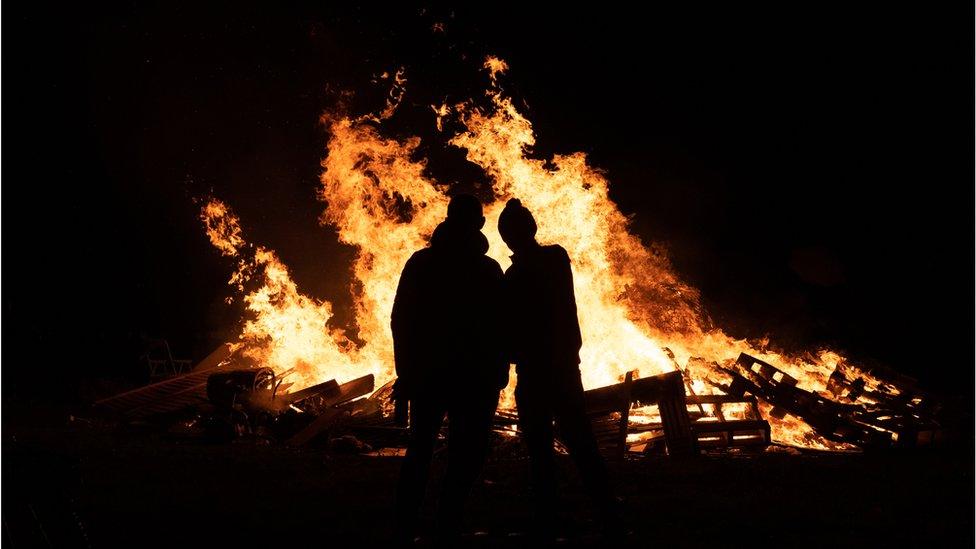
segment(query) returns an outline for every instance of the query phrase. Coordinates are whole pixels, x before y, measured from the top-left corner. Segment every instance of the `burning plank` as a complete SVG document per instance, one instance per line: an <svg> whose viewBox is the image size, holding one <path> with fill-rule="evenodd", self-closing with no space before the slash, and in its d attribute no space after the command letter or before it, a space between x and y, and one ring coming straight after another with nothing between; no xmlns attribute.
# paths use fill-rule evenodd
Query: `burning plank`
<svg viewBox="0 0 976 549"><path fill-rule="evenodd" d="M844 394L848 403L836 402L812 392L798 389L795 379L768 363L742 353L732 367L724 370L732 379L730 385L718 387L732 395L741 397L748 393L763 399L774 406L770 413L773 417L782 418L788 413L802 419L828 440L850 443L863 447L890 446L894 440L899 446L911 446L932 442L938 438L939 426L935 421L922 415L926 409L920 406L924 401L929 409L935 409L930 399L906 396L901 392L894 395L877 391L871 392L871 404L859 404L859 399L865 395L865 382L848 382L840 376L832 376L827 388L831 394L837 396Z"/></svg>
<svg viewBox="0 0 976 549"><path fill-rule="evenodd" d="M939 424L925 413L939 408L935 400L916 389L907 392L891 382L884 386L875 381L873 388L862 380L848 381L840 374L832 376L828 391L846 402L835 401L820 394L799 388L797 379L768 363L744 353L729 368L713 367L728 375L729 384L711 384L728 394L714 395L687 394L679 372L635 380L628 376L623 383L586 391L587 409L594 417L594 431L604 448L617 456L623 456L626 439L644 443L643 451L648 452L664 443L669 455L687 455L706 448L747 446L764 447L772 442L771 425L760 411L758 398L773 406L767 413L770 421L781 420L788 414L800 419L827 440L864 447L902 446L908 447L932 443L940 438ZM660 417L657 421L641 422L648 417L637 412L634 406L657 405ZM726 408L736 406L731 412Z"/></svg>
<svg viewBox="0 0 976 549"><path fill-rule="evenodd" d="M764 447L771 442L770 426L760 415L755 398L742 398L725 395L687 395L681 371L635 380L628 375L623 383L595 389L585 393L588 411L594 418L594 430L604 449L621 458L627 450L629 436L636 435L644 443L643 450L649 452L663 442L670 456L691 455L704 448L743 446ZM631 416L632 407L656 406L660 416L660 422L639 423L642 416ZM722 406L733 404L748 410L743 418L726 419ZM693 421L689 407L695 407L695 419L706 419ZM705 407L712 408L714 417L706 414Z"/></svg>
<svg viewBox="0 0 976 549"><path fill-rule="evenodd" d="M660 410L664 435L669 455L687 455L696 451L696 443L691 428L691 421L688 415L684 383L680 372L671 372L666 374L634 380L629 373L623 383L591 390L584 393L587 412L598 417L615 413L620 414L615 435L617 444L616 455L621 457L625 450L630 408L636 402L647 405L656 404ZM602 434L606 432L606 428L600 428L607 419L597 419L596 431Z"/></svg>
<svg viewBox="0 0 976 549"><path fill-rule="evenodd" d="M276 406L280 409L284 409L290 406L316 396L320 396L324 398L329 398L339 396L342 391L338 383L334 380L330 380L325 382L302 389L293 393L288 393L276 396Z"/></svg>
<svg viewBox="0 0 976 549"><path fill-rule="evenodd" d="M338 386L338 392L332 395L324 396L322 405L327 407L312 423L289 439L287 444L291 446L301 446L306 444L335 423L335 422L346 410L334 406L368 394L374 390L374 376L370 374Z"/></svg>
<svg viewBox="0 0 976 549"><path fill-rule="evenodd" d="M686 398L688 405L694 404L704 411L705 406L712 406L714 421L709 421L708 415L692 423L692 429L700 448L731 447L764 447L769 445L772 441L770 424L762 418L756 397L738 397L727 395L693 395ZM723 408L728 405L738 405L744 409L740 418L728 419Z"/></svg>

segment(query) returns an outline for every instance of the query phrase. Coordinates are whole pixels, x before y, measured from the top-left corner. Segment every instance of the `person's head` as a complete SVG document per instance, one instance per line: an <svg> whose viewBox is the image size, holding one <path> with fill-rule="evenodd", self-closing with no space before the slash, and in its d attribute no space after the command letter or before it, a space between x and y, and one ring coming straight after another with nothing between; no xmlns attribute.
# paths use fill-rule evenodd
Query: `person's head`
<svg viewBox="0 0 976 549"><path fill-rule="evenodd" d="M451 224L461 228L473 230L480 230L484 226L485 220L481 203L475 196L467 194L459 194L452 197L449 203L447 213L447 221Z"/></svg>
<svg viewBox="0 0 976 549"><path fill-rule="evenodd" d="M499 218L498 225L499 233L506 244L513 252L518 253L536 244L535 237L537 230L537 225L531 213L521 204L520 200L512 198L508 201Z"/></svg>

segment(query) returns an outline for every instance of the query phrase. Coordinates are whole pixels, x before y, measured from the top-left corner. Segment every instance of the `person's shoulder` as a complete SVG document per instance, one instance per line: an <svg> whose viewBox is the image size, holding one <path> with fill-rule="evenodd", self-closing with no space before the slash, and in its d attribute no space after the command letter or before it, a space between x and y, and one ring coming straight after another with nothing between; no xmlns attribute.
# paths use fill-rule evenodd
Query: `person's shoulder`
<svg viewBox="0 0 976 549"><path fill-rule="evenodd" d="M482 255L477 258L481 267L493 273L501 273L502 270L498 262L494 259L486 255Z"/></svg>
<svg viewBox="0 0 976 549"><path fill-rule="evenodd" d="M433 259L433 250L428 247L419 250L413 253L406 263L404 268L416 268L428 263Z"/></svg>
<svg viewBox="0 0 976 549"><path fill-rule="evenodd" d="M433 249L429 247L425 247L418 250L414 252L411 256L410 260L422 259L429 256L433 253Z"/></svg>
<svg viewBox="0 0 976 549"><path fill-rule="evenodd" d="M547 259L563 261L569 262L569 257L567 251L561 246L557 244L548 245L542 246L543 253Z"/></svg>

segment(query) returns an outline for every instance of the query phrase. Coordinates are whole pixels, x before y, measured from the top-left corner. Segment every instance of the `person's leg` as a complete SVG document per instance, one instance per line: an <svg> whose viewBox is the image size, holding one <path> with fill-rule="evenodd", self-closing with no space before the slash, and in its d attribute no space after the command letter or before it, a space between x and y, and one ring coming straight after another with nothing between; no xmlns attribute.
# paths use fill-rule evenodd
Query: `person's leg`
<svg viewBox="0 0 976 549"><path fill-rule="evenodd" d="M464 507L472 486L480 473L490 445L490 431L498 400L498 393L490 391L482 395L469 395L452 403L448 411L449 430L448 441L448 464L441 497L438 504L438 529L441 536L446 539L453 539L459 535L462 522Z"/></svg>
<svg viewBox="0 0 976 549"><path fill-rule="evenodd" d="M397 487L395 517L395 534L399 541L411 541L414 537L420 509L425 493L434 444L444 416L444 406L433 399L416 399L411 402L409 439L405 458L403 462Z"/></svg>
<svg viewBox="0 0 976 549"><path fill-rule="evenodd" d="M530 458L530 476L536 514L536 527L543 532L549 532L553 529L556 503L556 478L553 446L552 409L544 387L532 387L521 384L516 390L516 400L519 418L520 433L526 445Z"/></svg>
<svg viewBox="0 0 976 549"><path fill-rule="evenodd" d="M560 395L555 404L555 417L559 435L569 451L570 455L577 467L585 487L593 502L600 512L604 521L616 521L616 503L610 483L605 462L598 449L597 443L592 431L592 426L586 414L581 381L578 374L559 381Z"/></svg>

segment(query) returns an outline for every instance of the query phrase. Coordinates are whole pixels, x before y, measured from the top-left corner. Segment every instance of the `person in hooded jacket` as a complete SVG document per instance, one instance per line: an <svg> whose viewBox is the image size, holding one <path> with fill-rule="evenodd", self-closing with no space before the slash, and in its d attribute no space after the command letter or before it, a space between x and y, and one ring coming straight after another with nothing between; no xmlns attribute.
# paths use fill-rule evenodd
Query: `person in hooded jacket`
<svg viewBox="0 0 976 549"><path fill-rule="evenodd" d="M555 536L556 481L553 449L554 421L590 496L600 512L605 534L615 537L620 534L617 502L613 495L605 464L600 454L584 406L584 398L579 367L582 338L577 314L570 257L560 245L541 245L536 240L537 225L533 215L516 199L510 199L499 218L498 229L507 246L513 251L512 264L505 273L506 312L505 316L512 361L516 366L517 382L515 393L520 429L530 456L530 469L537 514L536 526L542 536Z"/></svg>
<svg viewBox="0 0 976 549"><path fill-rule="evenodd" d="M503 340L500 327L502 272L497 262L486 256L488 241L480 231L485 222L481 204L473 195L456 195L449 203L447 217L434 231L428 247L413 254L404 267L398 286L391 319L397 378L393 396L398 403L409 402L409 441L398 484L396 499L396 535L399 542L410 543L415 537L435 442L445 415L448 419L448 466L437 508L438 536L448 541L459 535L464 503L487 454L491 426L501 390L507 384L508 364L501 346Z"/></svg>

